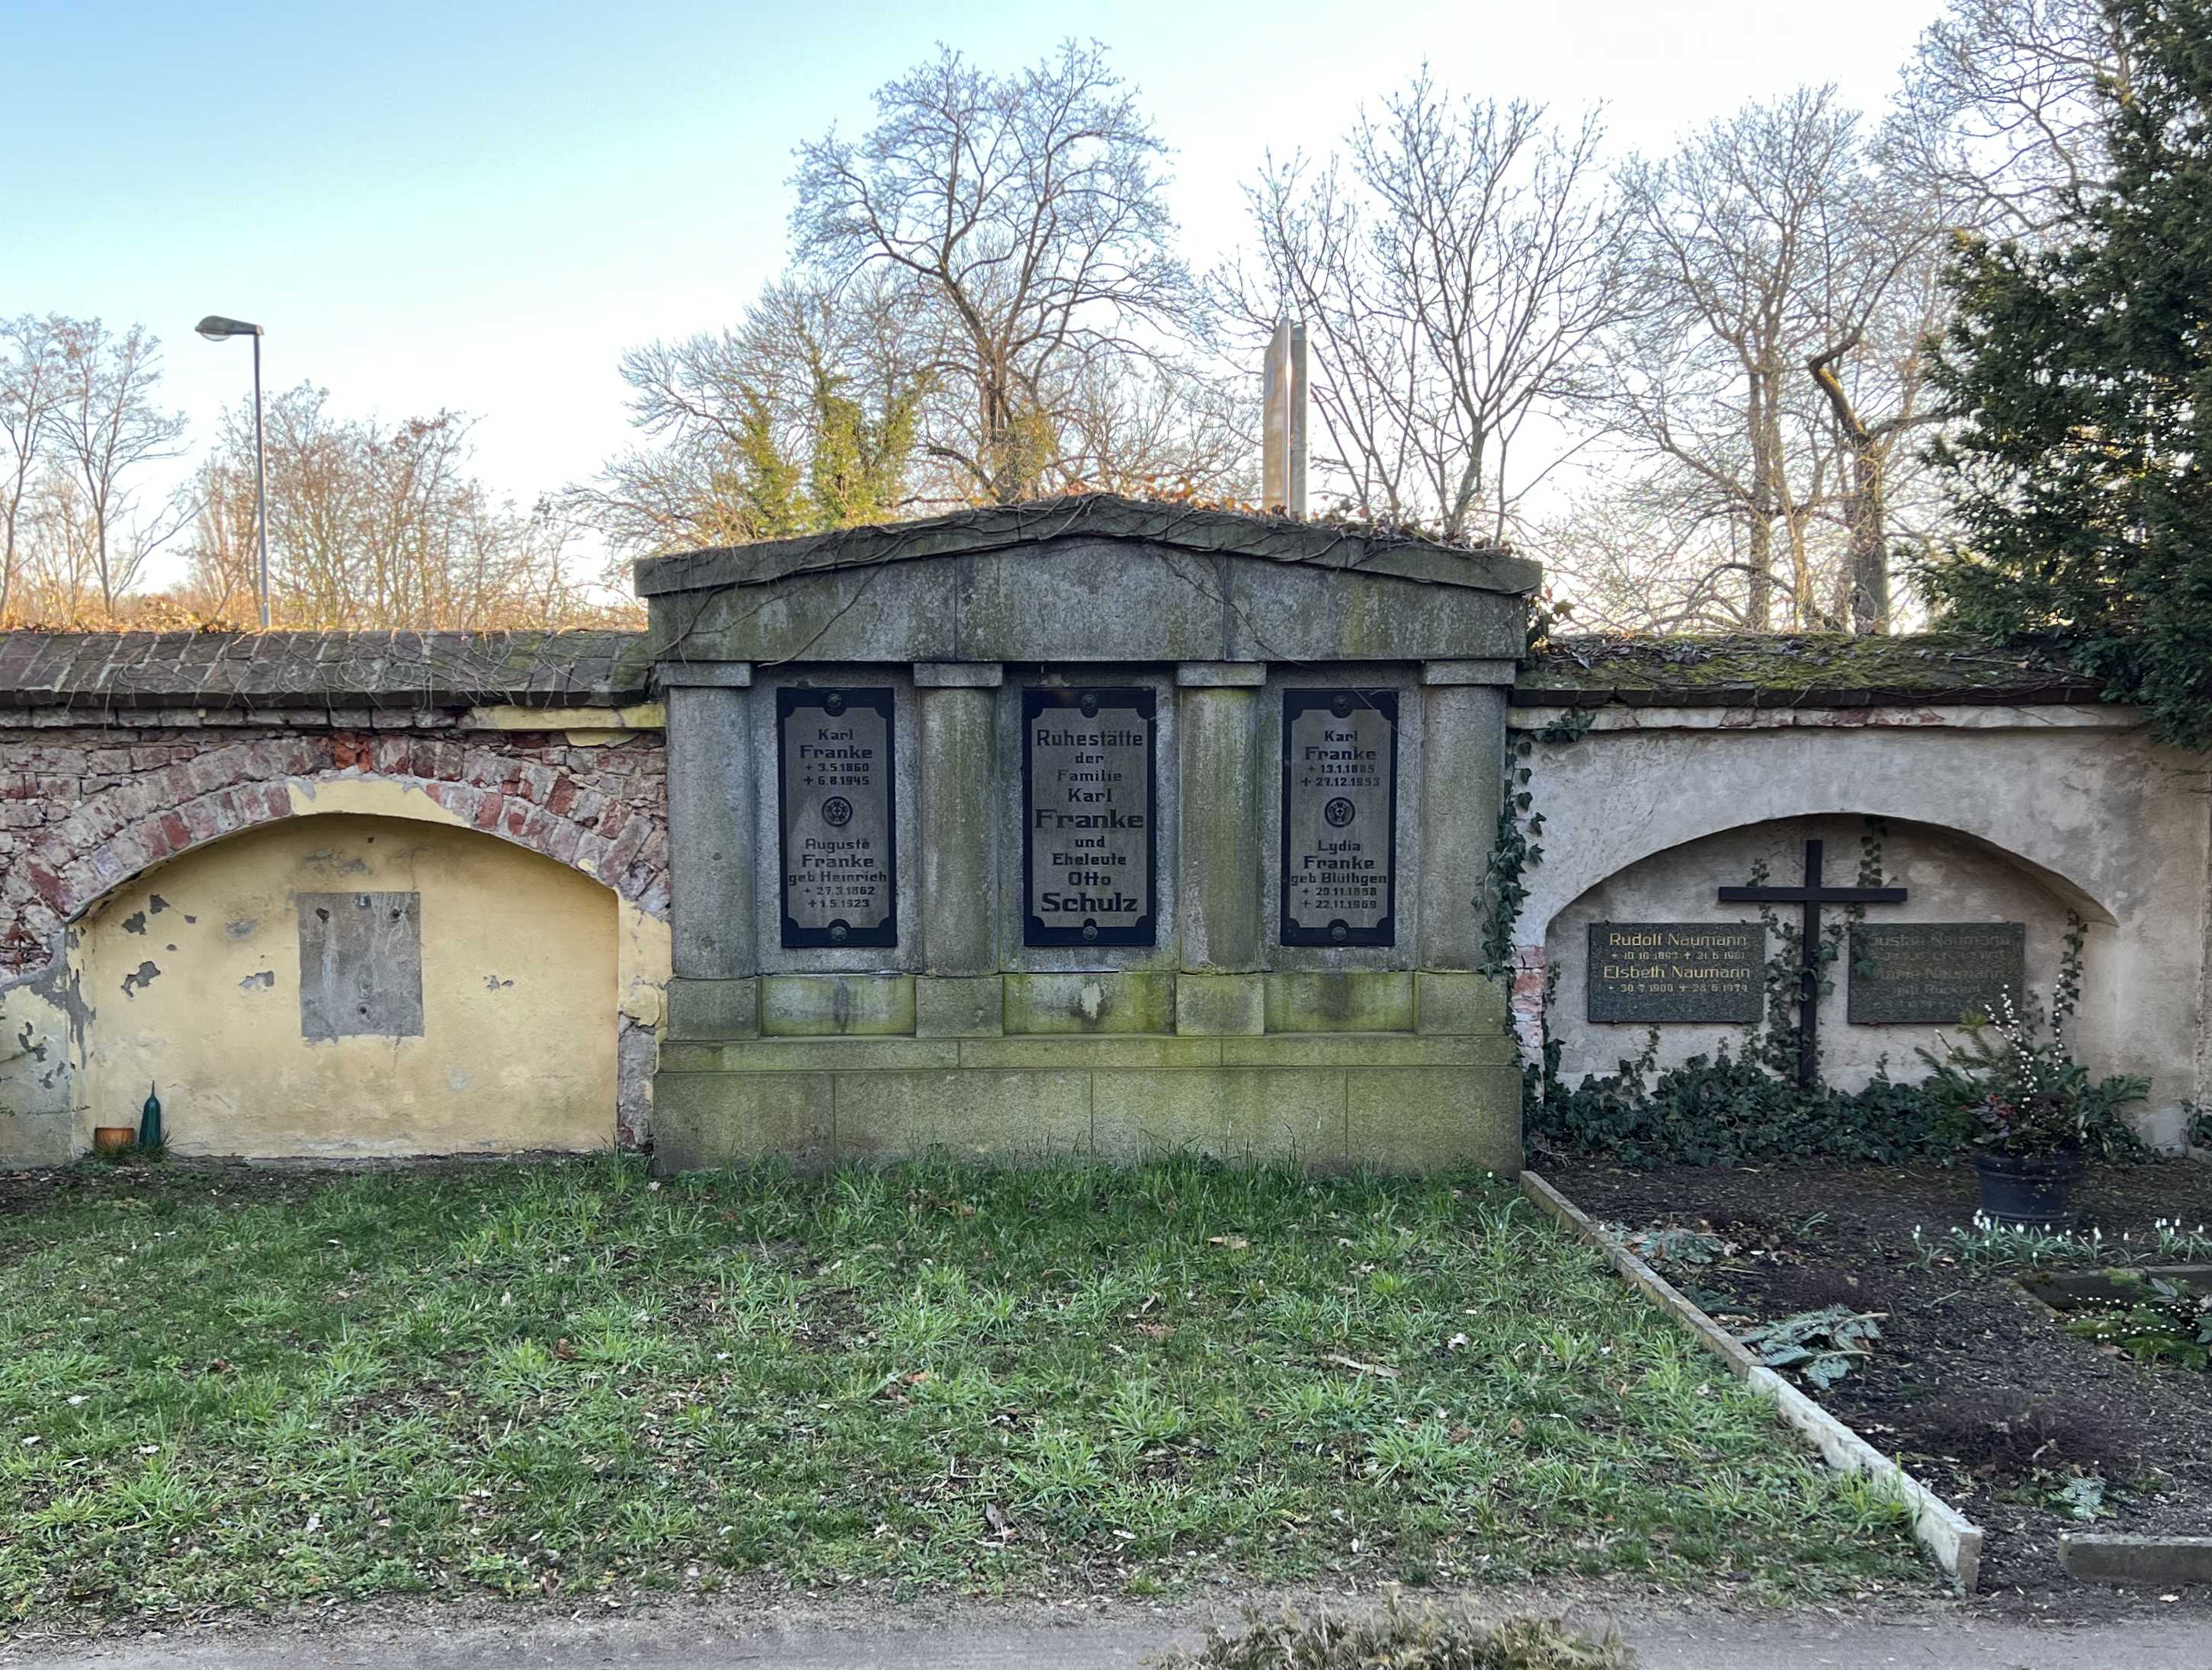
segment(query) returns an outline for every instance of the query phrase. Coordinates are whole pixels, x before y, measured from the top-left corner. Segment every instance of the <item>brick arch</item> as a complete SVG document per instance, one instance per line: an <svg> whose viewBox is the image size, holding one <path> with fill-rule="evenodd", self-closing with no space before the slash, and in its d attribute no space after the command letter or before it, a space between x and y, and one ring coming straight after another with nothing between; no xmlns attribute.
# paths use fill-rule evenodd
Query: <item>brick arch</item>
<svg viewBox="0 0 2212 1670"><path fill-rule="evenodd" d="M329 783L371 780L416 791L464 824L552 859L600 882L648 914L665 919L668 907L665 813L657 792L628 798L611 791L606 766L628 743L592 750L569 749L541 733L490 733L481 742L337 732L235 742L133 774L128 781L88 800L38 838L0 878L0 917L11 924L0 947L0 967L45 961L58 932L129 879L204 845L301 813L293 792Z"/></svg>

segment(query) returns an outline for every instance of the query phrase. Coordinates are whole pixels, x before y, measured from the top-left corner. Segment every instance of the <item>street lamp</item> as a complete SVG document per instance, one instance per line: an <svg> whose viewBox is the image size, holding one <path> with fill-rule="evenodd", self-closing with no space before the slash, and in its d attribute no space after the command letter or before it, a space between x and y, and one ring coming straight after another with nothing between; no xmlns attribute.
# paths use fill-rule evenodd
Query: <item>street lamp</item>
<svg viewBox="0 0 2212 1670"><path fill-rule="evenodd" d="M261 325L211 314L203 319L196 327L198 334L211 341L222 341L240 335L251 336L253 343L253 376L256 436L256 524L258 544L258 580L259 624L264 631L270 627L269 573L265 511L265 483L260 361L261 338L264 333Z"/></svg>

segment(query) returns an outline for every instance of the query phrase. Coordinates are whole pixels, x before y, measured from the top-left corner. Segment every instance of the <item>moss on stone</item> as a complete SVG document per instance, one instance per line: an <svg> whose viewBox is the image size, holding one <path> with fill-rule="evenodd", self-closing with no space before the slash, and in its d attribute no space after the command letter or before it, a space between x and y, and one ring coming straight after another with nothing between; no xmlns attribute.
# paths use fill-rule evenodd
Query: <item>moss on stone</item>
<svg viewBox="0 0 2212 1670"><path fill-rule="evenodd" d="M1850 693L1866 698L1953 695L1991 700L2014 695L2094 699L2094 683L2047 653L2011 647L1957 633L1861 637L1844 634L1553 637L1516 679L1516 700L1525 705L1545 691L1573 692L1576 698L1677 692L1706 697L1729 691L1754 691L1785 696Z"/></svg>

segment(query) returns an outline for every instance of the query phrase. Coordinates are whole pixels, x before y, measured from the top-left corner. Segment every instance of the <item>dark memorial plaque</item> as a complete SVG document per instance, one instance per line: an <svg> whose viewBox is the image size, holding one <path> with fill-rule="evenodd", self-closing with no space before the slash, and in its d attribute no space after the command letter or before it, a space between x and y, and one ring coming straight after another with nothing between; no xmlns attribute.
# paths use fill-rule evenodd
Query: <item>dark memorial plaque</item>
<svg viewBox="0 0 2212 1670"><path fill-rule="evenodd" d="M1999 995L2008 991L2016 1006L2023 999L2025 978L2025 924L2015 923L1857 923L1851 931L1847 1019L1852 1024L1924 1023L1955 1026L1968 1011L1993 1014Z"/></svg>
<svg viewBox="0 0 2212 1670"><path fill-rule="evenodd" d="M885 689L787 689L777 692L781 884L781 944L785 948L889 947L897 944L893 744L894 691Z"/></svg>
<svg viewBox="0 0 2212 1670"><path fill-rule="evenodd" d="M1587 975L1587 1020L1595 1023L1691 1024L1695 1023L1751 1024L1761 1019L1765 998L1765 927L1756 923L1595 923L1589 924Z"/></svg>
<svg viewBox="0 0 2212 1670"><path fill-rule="evenodd" d="M1287 689L1283 693L1280 942L1286 945L1391 946L1395 943L1395 905L1398 696L1390 690Z"/></svg>
<svg viewBox="0 0 2212 1670"><path fill-rule="evenodd" d="M1153 691L1137 688L1030 689L1023 691L1023 754L1025 945L1152 945L1156 938L1157 859L1155 794L1156 701Z"/></svg>

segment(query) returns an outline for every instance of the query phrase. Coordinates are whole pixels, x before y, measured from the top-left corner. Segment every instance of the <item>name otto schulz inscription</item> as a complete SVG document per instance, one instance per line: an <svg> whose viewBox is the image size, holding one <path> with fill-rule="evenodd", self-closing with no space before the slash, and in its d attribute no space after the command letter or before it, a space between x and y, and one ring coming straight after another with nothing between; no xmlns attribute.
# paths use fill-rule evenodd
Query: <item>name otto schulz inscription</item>
<svg viewBox="0 0 2212 1670"><path fill-rule="evenodd" d="M1025 885L1024 943L1030 945L1152 945L1156 937L1157 858L1155 792L1156 699L1152 690L1134 688L1031 689L1023 692L1024 844Z"/></svg>

